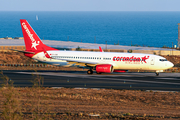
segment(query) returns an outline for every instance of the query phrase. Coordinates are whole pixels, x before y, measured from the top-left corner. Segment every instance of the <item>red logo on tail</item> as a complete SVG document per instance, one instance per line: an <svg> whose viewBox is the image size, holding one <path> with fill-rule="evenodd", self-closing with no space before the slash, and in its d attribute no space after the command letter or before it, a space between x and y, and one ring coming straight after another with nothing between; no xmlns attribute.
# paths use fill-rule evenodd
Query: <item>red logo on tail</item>
<svg viewBox="0 0 180 120"><path fill-rule="evenodd" d="M31 48L33 48L37 50L36 46L38 46L40 42L35 40L33 36L33 34L31 34L30 30L28 28L24 22L23 21L22 25L30 39L31 39L32 44Z"/></svg>

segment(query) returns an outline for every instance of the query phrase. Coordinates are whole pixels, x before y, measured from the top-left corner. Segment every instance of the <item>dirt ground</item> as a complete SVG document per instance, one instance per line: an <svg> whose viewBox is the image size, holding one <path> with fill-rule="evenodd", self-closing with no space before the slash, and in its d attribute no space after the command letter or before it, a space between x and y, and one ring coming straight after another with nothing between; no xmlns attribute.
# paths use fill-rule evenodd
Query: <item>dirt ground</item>
<svg viewBox="0 0 180 120"><path fill-rule="evenodd" d="M34 118L43 119L55 119L59 120L64 119L130 119L141 120L158 119L156 120L163 119L180 119L180 92L164 92L142 91L121 90L99 89L101 90L95 89L86 89L64 88L57 89L53 88L2 88L0 95L0 119L4 119L7 115L11 117L14 112L21 118L26 119L36 119Z"/></svg>
<svg viewBox="0 0 180 120"><path fill-rule="evenodd" d="M174 120L180 119L180 92L162 92L146 91L124 90L98 89L86 89L64 88L44 88L43 86L39 87L23 88L17 88L11 87L11 81L8 81L8 76L4 76L5 81L4 85L5 87L0 88L0 119L54 119L59 120L74 119L72 120L81 119L115 119L113 120L122 119L147 120L162 119L176 119ZM37 62L25 57L22 53L12 52L6 53L0 53L0 64L6 63L11 64L23 63L26 64L36 63ZM180 56L164 56L170 61L174 63L176 67L180 66ZM38 75L36 80L41 80ZM66 70L66 68L57 68L62 69ZM48 68L51 69L56 69L54 68Z"/></svg>

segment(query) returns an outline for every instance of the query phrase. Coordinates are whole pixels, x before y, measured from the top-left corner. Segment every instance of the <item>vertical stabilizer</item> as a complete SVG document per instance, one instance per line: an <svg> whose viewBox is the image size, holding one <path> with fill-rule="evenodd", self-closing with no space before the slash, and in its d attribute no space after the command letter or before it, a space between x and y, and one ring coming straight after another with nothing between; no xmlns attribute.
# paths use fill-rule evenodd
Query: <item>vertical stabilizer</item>
<svg viewBox="0 0 180 120"><path fill-rule="evenodd" d="M42 42L38 36L30 25L27 21L28 20L22 19L20 21L21 25L24 38L25 45L26 47L26 51L30 51L39 52L45 50L43 49L50 50L56 50L56 49L49 47L42 43Z"/></svg>
<svg viewBox="0 0 180 120"><path fill-rule="evenodd" d="M99 47L100 52L104 52L100 46Z"/></svg>

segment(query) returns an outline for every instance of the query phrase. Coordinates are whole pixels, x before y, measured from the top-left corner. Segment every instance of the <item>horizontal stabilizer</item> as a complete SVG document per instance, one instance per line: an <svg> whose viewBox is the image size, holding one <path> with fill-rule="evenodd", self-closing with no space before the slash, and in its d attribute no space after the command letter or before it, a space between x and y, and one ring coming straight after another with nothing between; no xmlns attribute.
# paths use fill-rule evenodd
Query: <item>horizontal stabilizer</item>
<svg viewBox="0 0 180 120"><path fill-rule="evenodd" d="M18 50L12 49L8 49L10 50L20 52L24 53L35 54L35 52L25 51Z"/></svg>

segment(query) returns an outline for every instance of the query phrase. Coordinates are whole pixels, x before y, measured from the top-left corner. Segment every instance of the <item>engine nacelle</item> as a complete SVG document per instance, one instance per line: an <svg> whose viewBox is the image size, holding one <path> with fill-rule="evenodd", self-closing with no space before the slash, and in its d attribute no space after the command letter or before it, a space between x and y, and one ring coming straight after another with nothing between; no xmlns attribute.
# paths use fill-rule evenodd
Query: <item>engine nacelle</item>
<svg viewBox="0 0 180 120"><path fill-rule="evenodd" d="M101 65L96 65L96 72L99 73L112 73L113 71L114 70L112 65L108 64L99 64Z"/></svg>

